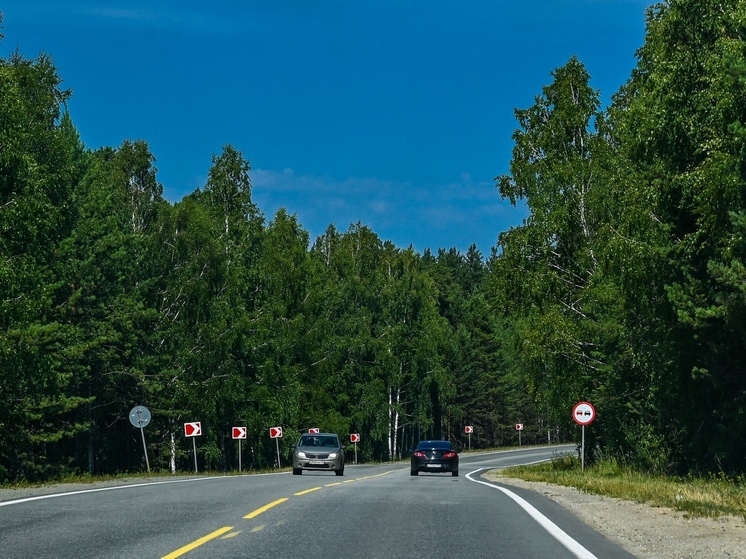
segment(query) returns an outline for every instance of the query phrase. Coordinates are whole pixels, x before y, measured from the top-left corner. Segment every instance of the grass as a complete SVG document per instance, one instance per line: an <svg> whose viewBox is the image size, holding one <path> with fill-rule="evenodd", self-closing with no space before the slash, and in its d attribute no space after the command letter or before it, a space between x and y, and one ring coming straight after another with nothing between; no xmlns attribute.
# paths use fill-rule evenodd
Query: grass
<svg viewBox="0 0 746 559"><path fill-rule="evenodd" d="M746 479L721 476L713 476L706 478L680 478L643 473L611 461L596 464L582 471L578 457L565 455L557 457L550 462L538 465L514 467L501 470L501 475L531 481L540 481L575 488L583 492L628 500L656 507L669 507L692 517L707 517L736 516L746 521Z"/></svg>

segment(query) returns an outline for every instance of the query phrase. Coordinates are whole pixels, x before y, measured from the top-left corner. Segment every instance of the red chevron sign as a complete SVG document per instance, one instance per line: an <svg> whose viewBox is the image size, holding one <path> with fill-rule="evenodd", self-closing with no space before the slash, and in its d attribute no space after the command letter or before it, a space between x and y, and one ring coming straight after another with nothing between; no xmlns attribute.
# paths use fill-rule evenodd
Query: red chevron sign
<svg viewBox="0 0 746 559"><path fill-rule="evenodd" d="M247 428L245 427L232 427L232 438L235 439L247 439Z"/></svg>
<svg viewBox="0 0 746 559"><path fill-rule="evenodd" d="M200 436L202 434L201 427L201 422L191 422L189 423L185 423L184 426L185 436L188 437Z"/></svg>

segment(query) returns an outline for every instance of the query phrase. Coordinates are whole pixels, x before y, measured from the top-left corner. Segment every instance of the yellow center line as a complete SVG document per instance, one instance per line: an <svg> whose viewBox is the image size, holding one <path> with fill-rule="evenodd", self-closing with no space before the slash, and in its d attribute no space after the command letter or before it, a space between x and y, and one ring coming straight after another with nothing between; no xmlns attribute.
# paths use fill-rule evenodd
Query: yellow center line
<svg viewBox="0 0 746 559"><path fill-rule="evenodd" d="M162 559L175 559L215 538L220 536L233 529L232 527L223 527L163 557ZM288 498L280 498L255 510L243 517L245 519L252 519L266 511L288 500ZM393 472L389 471L381 474L374 475L353 479L349 479L342 482L327 484L326 487L332 487L346 483L388 475ZM300 496L322 489L322 487L318 486L294 494L294 496ZM252 532L263 529L263 526L253 528ZM236 532L225 537L233 537L240 532Z"/></svg>
<svg viewBox="0 0 746 559"><path fill-rule="evenodd" d="M255 510L243 517L245 519L251 519L266 511L275 506L289 499L285 498L281 498Z"/></svg>
<svg viewBox="0 0 746 559"><path fill-rule="evenodd" d="M372 478L381 477L392 473L394 471L389 471L382 473L369 476L367 477Z"/></svg>
<svg viewBox="0 0 746 559"><path fill-rule="evenodd" d="M169 554L162 557L162 559L175 559L211 540L216 538L232 529L232 527L223 527Z"/></svg>

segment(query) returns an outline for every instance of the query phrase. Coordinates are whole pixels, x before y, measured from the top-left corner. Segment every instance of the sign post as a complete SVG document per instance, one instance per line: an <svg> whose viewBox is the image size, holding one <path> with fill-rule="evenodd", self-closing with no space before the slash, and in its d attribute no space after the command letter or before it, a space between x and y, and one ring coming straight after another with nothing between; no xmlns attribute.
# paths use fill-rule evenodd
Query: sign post
<svg viewBox="0 0 746 559"><path fill-rule="evenodd" d="M241 440L247 438L247 427L232 427L232 438L238 440L238 450L239 474L242 470L242 464L241 449L242 445Z"/></svg>
<svg viewBox="0 0 746 559"><path fill-rule="evenodd" d="M572 410L572 417L575 422L582 427L581 450L581 471L584 471L585 441L585 426L590 424L595 420L596 414L595 406L588 402L583 401L576 403Z"/></svg>
<svg viewBox="0 0 746 559"><path fill-rule="evenodd" d="M360 434L356 433L352 433L351 435L350 433L350 442L354 443L355 447L355 459L354 463L357 464L358 462L357 447L357 443L360 442L361 438L360 439Z"/></svg>
<svg viewBox="0 0 746 559"><path fill-rule="evenodd" d="M473 432L473 426L465 426L465 433L468 434L468 449L471 450L471 435Z"/></svg>
<svg viewBox="0 0 746 559"><path fill-rule="evenodd" d="M148 425L151 419L151 412L144 406L137 405L130 411L129 418L132 426L140 428L141 433L146 464L148 473L150 473L150 469L144 433L144 427Z"/></svg>
<svg viewBox="0 0 746 559"><path fill-rule="evenodd" d="M191 422L184 424L185 434L186 437L191 437L193 442L193 449L194 459L195 473L198 473L197 459L196 444L196 437L202 435L201 426L201 422Z"/></svg>
<svg viewBox="0 0 746 559"><path fill-rule="evenodd" d="M523 428L524 430L524 425L521 423L517 423L515 426L516 430L518 431L519 437L519 447L523 446L522 445L521 440L521 435Z"/></svg>
<svg viewBox="0 0 746 559"><path fill-rule="evenodd" d="M280 459L279 440L282 436L282 427L274 427L270 428L270 437L275 439L276 443L277 455L277 467L279 468L281 465Z"/></svg>

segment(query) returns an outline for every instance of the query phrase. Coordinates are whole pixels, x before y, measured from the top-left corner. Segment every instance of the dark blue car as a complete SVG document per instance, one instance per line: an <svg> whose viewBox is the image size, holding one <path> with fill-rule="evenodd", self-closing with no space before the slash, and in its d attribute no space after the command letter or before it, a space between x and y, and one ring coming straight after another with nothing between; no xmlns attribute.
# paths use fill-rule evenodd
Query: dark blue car
<svg viewBox="0 0 746 559"><path fill-rule="evenodd" d="M450 472L454 477L458 476L459 462L459 458L458 454L450 441L438 440L426 440L419 443L413 453L411 459L411 475L416 476L421 472L437 473Z"/></svg>

